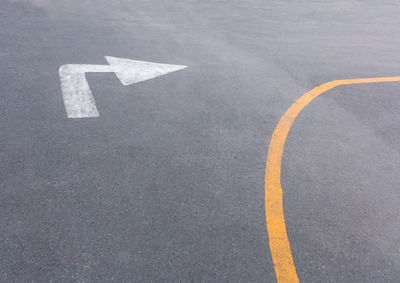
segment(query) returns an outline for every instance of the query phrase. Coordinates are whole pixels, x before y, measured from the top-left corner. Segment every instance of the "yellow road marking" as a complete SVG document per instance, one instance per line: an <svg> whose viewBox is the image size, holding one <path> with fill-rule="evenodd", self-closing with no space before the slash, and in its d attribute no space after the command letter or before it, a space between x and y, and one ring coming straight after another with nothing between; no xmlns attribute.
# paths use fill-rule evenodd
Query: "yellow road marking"
<svg viewBox="0 0 400 283"><path fill-rule="evenodd" d="M330 81L319 86L306 93L302 96L294 103L290 107L281 118L273 133L270 143L266 165L265 178L265 215L271 253L272 258L278 283L295 283L299 281L293 259L287 234L283 210L282 190L280 178L281 178L281 168L282 156L286 139L290 129L298 114L315 98L327 91L337 86L344 85L369 83L390 82L400 81L400 77L384 77L380 78L368 78Z"/></svg>

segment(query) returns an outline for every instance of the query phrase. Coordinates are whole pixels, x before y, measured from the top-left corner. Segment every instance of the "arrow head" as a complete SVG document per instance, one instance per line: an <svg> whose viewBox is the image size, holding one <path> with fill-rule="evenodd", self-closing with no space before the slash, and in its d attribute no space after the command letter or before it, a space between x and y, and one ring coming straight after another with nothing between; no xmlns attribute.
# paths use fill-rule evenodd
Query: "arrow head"
<svg viewBox="0 0 400 283"><path fill-rule="evenodd" d="M176 65L164 64L142 61L120 58L115 57L105 56L106 59L111 66L116 69L115 73L123 85L128 85L139 82L147 80L176 71L187 68L187 66L180 65Z"/></svg>

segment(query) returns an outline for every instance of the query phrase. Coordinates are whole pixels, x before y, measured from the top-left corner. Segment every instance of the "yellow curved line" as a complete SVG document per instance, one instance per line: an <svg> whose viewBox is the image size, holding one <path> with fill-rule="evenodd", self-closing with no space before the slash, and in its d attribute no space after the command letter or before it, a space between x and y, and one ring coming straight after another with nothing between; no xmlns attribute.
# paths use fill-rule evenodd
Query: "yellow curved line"
<svg viewBox="0 0 400 283"><path fill-rule="evenodd" d="M315 98L327 91L337 86L343 85L400 81L400 77L384 77L380 78L368 78L330 81L319 86L306 93L297 100L285 113L281 118L273 133L270 143L266 165L265 178L265 213L270 249L273 262L278 283L295 283L299 282L294 263L287 234L283 210L282 192L281 181L281 168L282 156L286 139L290 129L297 116L302 110L306 106Z"/></svg>

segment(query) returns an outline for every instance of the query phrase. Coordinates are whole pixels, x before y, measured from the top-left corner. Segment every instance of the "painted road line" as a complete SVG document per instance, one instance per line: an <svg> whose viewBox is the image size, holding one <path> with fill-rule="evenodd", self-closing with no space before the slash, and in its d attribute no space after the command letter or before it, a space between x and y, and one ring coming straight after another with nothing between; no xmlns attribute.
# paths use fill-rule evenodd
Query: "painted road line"
<svg viewBox="0 0 400 283"><path fill-rule="evenodd" d="M281 170L282 156L286 139L292 125L300 112L315 98L329 90L335 87L343 85L386 82L393 82L400 81L400 77L383 77L381 78L367 78L331 81L316 87L302 96L294 103L290 107L281 118L274 131L271 139L266 163L265 178L265 213L270 249L273 262L278 283L294 283L299 282L287 234L283 210L283 196L281 184Z"/></svg>
<svg viewBox="0 0 400 283"><path fill-rule="evenodd" d="M123 85L127 85L155 78L159 76L163 75L186 68L188 66L164 64L119 58L106 56L109 65L94 65L72 64L62 65L59 70L60 79L63 98L68 118L78 118L99 117L99 113L95 104L94 98L86 78L86 73L91 72L114 72Z"/></svg>

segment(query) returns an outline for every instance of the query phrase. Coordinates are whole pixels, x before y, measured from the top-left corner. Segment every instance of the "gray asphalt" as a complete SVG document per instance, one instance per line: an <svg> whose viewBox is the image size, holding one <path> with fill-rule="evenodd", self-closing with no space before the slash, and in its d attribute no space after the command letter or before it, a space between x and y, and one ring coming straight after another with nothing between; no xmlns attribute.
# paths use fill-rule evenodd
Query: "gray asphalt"
<svg viewBox="0 0 400 283"><path fill-rule="evenodd" d="M0 8L0 282L276 282L266 231L264 209L264 174L267 149L272 132L283 113L298 97L319 84L336 79L400 76L400 4L396 1L315 0L287 1L249 0L245 1L163 0L1 0ZM400 111L400 83L381 83L338 87L317 98L299 115L288 137L283 158L282 179L285 219L300 282L400 282ZM104 55L164 63L187 65L187 69L126 87L111 73L90 73L87 77L101 117L86 119L67 119L62 98L58 70L62 64L105 64Z"/></svg>

